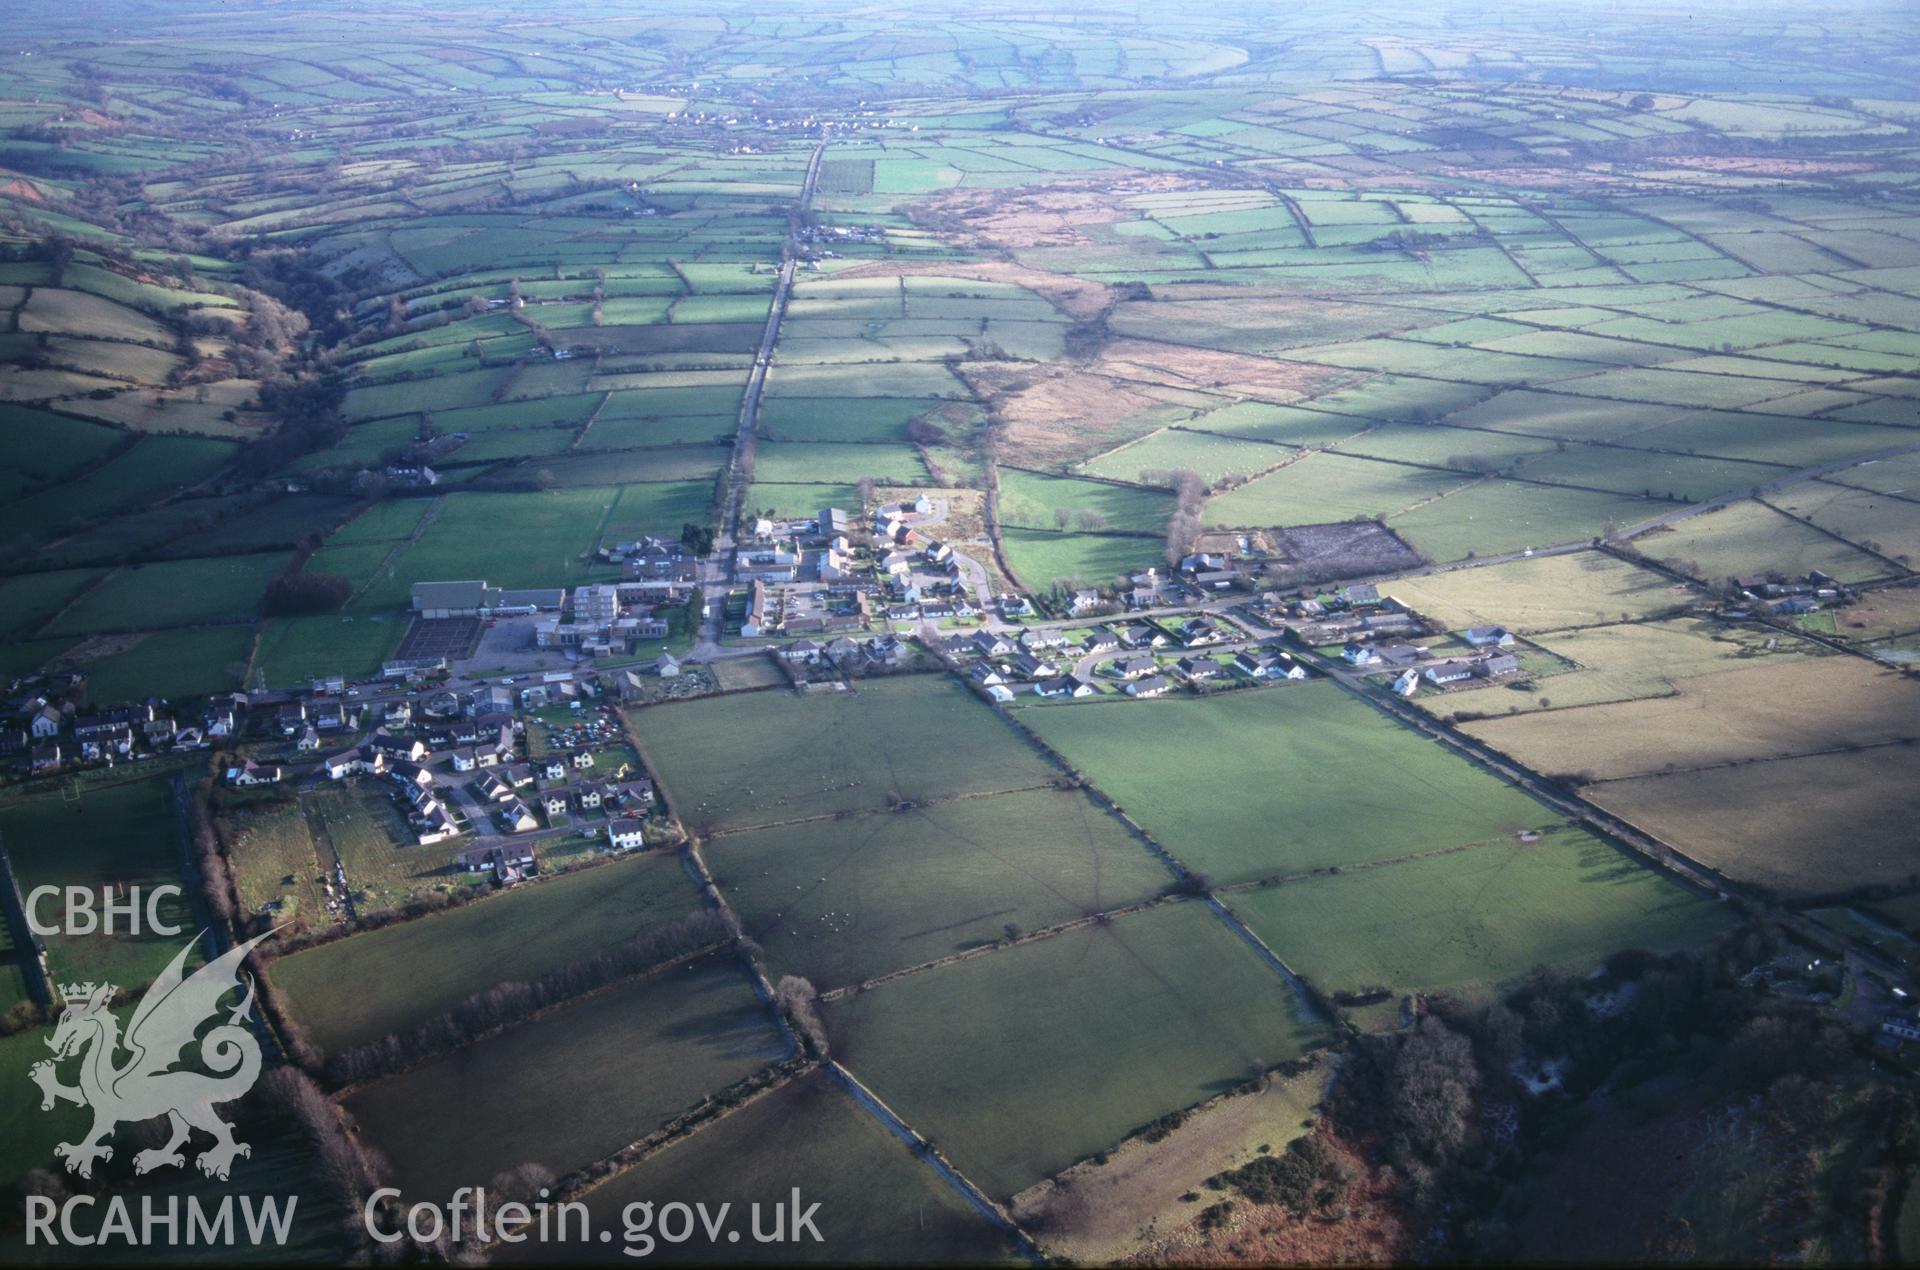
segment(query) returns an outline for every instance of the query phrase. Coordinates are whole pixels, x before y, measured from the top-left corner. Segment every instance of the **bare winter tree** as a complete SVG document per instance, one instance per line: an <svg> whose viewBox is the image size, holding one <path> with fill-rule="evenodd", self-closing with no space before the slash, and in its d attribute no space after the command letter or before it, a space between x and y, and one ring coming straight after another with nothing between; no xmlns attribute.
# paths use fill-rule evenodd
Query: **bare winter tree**
<svg viewBox="0 0 1920 1270"><path fill-rule="evenodd" d="M856 493L863 511L873 506L876 494L876 483L875 478L868 476L862 476L856 483Z"/></svg>
<svg viewBox="0 0 1920 1270"><path fill-rule="evenodd" d="M1201 525L1197 514L1183 510L1176 513L1169 519L1166 532L1165 557L1168 564L1177 566L1182 559L1191 554L1201 531Z"/></svg>
<svg viewBox="0 0 1920 1270"><path fill-rule="evenodd" d="M1205 499L1207 488L1205 480L1196 472L1190 469L1176 469L1169 473L1169 482L1175 493L1181 511L1197 516Z"/></svg>

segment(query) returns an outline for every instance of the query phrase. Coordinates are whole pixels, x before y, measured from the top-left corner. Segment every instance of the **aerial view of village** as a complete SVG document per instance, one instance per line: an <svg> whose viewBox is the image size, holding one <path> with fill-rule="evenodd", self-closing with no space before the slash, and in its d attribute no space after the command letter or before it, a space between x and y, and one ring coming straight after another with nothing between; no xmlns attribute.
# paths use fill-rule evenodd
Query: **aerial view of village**
<svg viewBox="0 0 1920 1270"><path fill-rule="evenodd" d="M1920 1261L1920 17L1910 0L1349 5L591 0L580 7L416 0L12 0L0 10L0 1238L0 1265L709 1264L1313 1265L1491 1263L1894 1265Z"/></svg>

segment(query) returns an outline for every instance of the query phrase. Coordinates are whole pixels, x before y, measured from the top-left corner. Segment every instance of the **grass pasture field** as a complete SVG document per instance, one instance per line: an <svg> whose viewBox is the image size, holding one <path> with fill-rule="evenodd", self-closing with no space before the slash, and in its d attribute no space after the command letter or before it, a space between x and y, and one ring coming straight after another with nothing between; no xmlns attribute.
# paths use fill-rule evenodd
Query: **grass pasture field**
<svg viewBox="0 0 1920 1270"><path fill-rule="evenodd" d="M1789 577L1802 577L1815 568L1844 583L1886 576L1891 570L1887 564L1860 550L1755 501L1744 500L1636 538L1632 545L1643 554L1708 581L1773 572Z"/></svg>
<svg viewBox="0 0 1920 1270"><path fill-rule="evenodd" d="M1022 711L1019 717L1189 868L1227 884L1389 859L1495 839L1557 821L1556 815L1533 799L1373 710L1329 681L1319 681L1263 692L1241 692L1205 699L1089 703L1073 709Z"/></svg>
<svg viewBox="0 0 1920 1270"><path fill-rule="evenodd" d="M1589 540L1622 526L1634 524L1677 509L1678 503L1609 493L1498 479L1480 482L1387 518L1388 526L1436 561L1447 561Z"/></svg>
<svg viewBox="0 0 1920 1270"><path fill-rule="evenodd" d="M729 954L718 954L628 980L394 1078L358 1089L345 1102L366 1136L391 1158L395 1185L420 1198L444 1198L460 1185L484 1185L502 1171L532 1162L561 1174L599 1159L637 1139L715 1090L738 1081L783 1056L784 1044L739 966ZM485 1115L473 1114L476 1100L501 1103ZM511 1100L491 1098L504 1085L519 1091Z"/></svg>
<svg viewBox="0 0 1920 1270"><path fill-rule="evenodd" d="M1898 1145L1897 1074L1849 1053L1840 1032L1876 1008L1864 979L1830 999L1734 973L1790 907L1881 949L1880 919L1920 931L1920 376L1920 112L1913 5L1857 2L1841 16L1718 4L1662 25L1631 9L1065 6L1062 10L627 6L531 17L499 5L137 6L139 23L21 0L0 91L0 676L86 674L12 686L0 828L24 883L148 886L182 880L184 792L243 753L289 777L211 800L244 913L334 933L269 963L286 1015L337 1056L701 911L704 865L744 941L685 967L630 977L339 1098L408 1200L434 1200L520 1165L579 1171L695 1106L713 1115L626 1172L575 1177L614 1239L565 1251L618 1262L627 1203L820 1201L825 1245L661 1247L655 1258L982 1263L1022 1259L913 1134L1013 1213L1044 1259L1089 1264L1379 1264L1516 1255L1857 1264L1920 1248L1920 1200L1875 1173ZM545 876L500 889L456 857L494 837L485 804L454 793L460 837L420 847L390 781L313 772L376 725L303 752L265 716L321 675L371 681L399 651L415 583L450 579L553 592L624 579L617 544L714 534L698 585L726 603L712 641L689 597L668 597L664 641L537 648L531 619L442 623L457 656L415 700L568 668L619 720L583 781L643 767L691 843L601 860L598 813L522 835ZM935 637L1179 623L1209 611L1247 645L1306 635L1279 607L1362 580L1421 617L1434 655L1465 656L1470 625L1514 631L1518 673L1419 685L1391 710L1392 670L1271 684L1186 682L1136 701L1108 674L1089 700L987 699ZM743 594L735 516L808 517L845 508L854 573L823 588L915 646L896 672L801 673L728 623ZM37 692L66 693L76 716L156 696L185 724L217 695L265 683L243 732L204 749L32 772ZM964 585L876 586L875 505L932 495ZM1720 905L1499 774L1533 769L1730 880ZM1208 1178L1286 1149L1317 1122L1339 1180L1305 1217ZM286 1257L364 1262L308 1142L281 1134L251 1164L337 1229ZM54 974L142 988L179 939L55 937ZM1558 1010L1610 953L1712 946L1697 964L1650 967L1627 1009ZM832 1057L913 1131L792 1045L810 1010L758 994L759 972L807 979ZM1126 577L1204 551L1229 553L1241 580L1207 594L1170 582L1142 612ZM57 1163L31 1096L0 1107L0 1183ZM289 565L351 584L340 611L288 617L264 593ZM1427 1077L1457 1023L1483 1081L1464 1102ZM1313 1017L1289 968L1324 990L1387 989L1342 1021ZM1326 1060L1181 1122L1178 1113L1324 1044ZM562 701L517 712L534 761L566 747ZM1482 1134L1513 1082L1551 1069L1562 1087ZM1794 617L1738 593L1800 579L1828 592ZM811 628L812 556L777 598L795 641ZM126 1141L91 1195L175 1193L132 1172ZM1514 1015L1472 1013L1540 968L1556 972ZM710 1097L754 1073L801 1077L742 1106ZM34 1029L0 1039L6 1081L45 1051ZM11 937L0 938L0 1014L28 985ZM374 1253L537 1262L554 1247ZM1109 622L1067 612L1086 586L1130 608ZM1486 765L1424 729L1413 709L1472 735ZM1463 1012L1402 1010L1408 993L1459 997ZM627 681L670 647L685 674ZM1572 1127L1553 1107L1609 1102ZM1386 622L1332 636L1399 641Z"/></svg>
<svg viewBox="0 0 1920 1270"><path fill-rule="evenodd" d="M1688 603L1691 593L1663 576L1597 552L1576 552L1570 554L1509 561L1493 565L1393 580L1381 590L1455 631L1472 625L1503 625L1516 633L1527 634L1644 618Z"/></svg>
<svg viewBox="0 0 1920 1270"><path fill-rule="evenodd" d="M1894 670L1848 655L1794 661L1768 658L1766 664L1674 679L1671 694L1645 700L1597 704L1466 723L1464 730L1541 772L1586 772L1603 781L1641 775L1920 740L1920 683ZM1657 747L1647 745L1649 736L1661 738Z"/></svg>
<svg viewBox="0 0 1920 1270"><path fill-rule="evenodd" d="M179 882L183 824L178 816L169 773L146 767L140 772L90 773L64 788L47 788L0 803L0 828L22 892L42 886L83 886L96 893L109 886L120 896L136 885L144 890ZM178 952L183 938L150 933L135 935L56 934L47 936L48 962L56 982L111 982L132 992L150 982ZM162 900L157 907L164 923L198 931L192 901L182 896ZM42 919L63 928L67 926L64 901L42 906Z"/></svg>
<svg viewBox="0 0 1920 1270"><path fill-rule="evenodd" d="M947 676L916 675L866 681L857 693L733 695L633 710L626 715L683 822L696 832L737 829L974 793L1033 788L1059 778L1058 769L961 684Z"/></svg>
<svg viewBox="0 0 1920 1270"><path fill-rule="evenodd" d="M1208 501L1202 516L1208 524L1226 527L1256 527L1337 522L1355 517L1392 517L1471 481L1471 475L1326 453L1310 455L1275 472L1271 472Z"/></svg>
<svg viewBox="0 0 1920 1270"><path fill-rule="evenodd" d="M826 1016L836 1052L860 1080L944 1150L958 1168L994 1197L1005 1198L1159 1118L1242 1082L1255 1063L1269 1065L1297 1056L1323 1034L1292 986L1202 903L1172 904L898 980L831 1003Z"/></svg>
<svg viewBox="0 0 1920 1270"><path fill-rule="evenodd" d="M912 1264L952 1261L998 1263L1011 1255L1005 1235L974 1209L861 1106L835 1077L821 1070L785 1086L590 1192L586 1201L597 1225L617 1225L628 1205L639 1202L729 1204L742 1213L753 1203L766 1205L798 1188L809 1204L818 1202L821 1240L773 1245L689 1243L675 1250L676 1258L732 1264L751 1261ZM625 1262L631 1258L590 1241L566 1248L566 1260ZM510 1252L501 1263L519 1260Z"/></svg>
<svg viewBox="0 0 1920 1270"><path fill-rule="evenodd" d="M51 665L86 672L90 701L99 705L149 699L176 700L240 688L253 634L251 626L220 625L88 638L67 648Z"/></svg>
<svg viewBox="0 0 1920 1270"><path fill-rule="evenodd" d="M161 562L129 566L117 571L59 614L49 627L49 633L70 634L186 626L254 617L268 582L287 564L287 555L273 553Z"/></svg>
<svg viewBox="0 0 1920 1270"><path fill-rule="evenodd" d="M674 854L647 853L557 876L420 920L397 924L296 952L273 963L272 978L313 1040L328 1050L363 1044L454 1007L474 993L511 979L529 979L701 909L700 896Z"/></svg>
<svg viewBox="0 0 1920 1270"><path fill-rule="evenodd" d="M1828 895L1864 886L1910 886L1914 872L1911 825L1920 814L1920 760L1913 745L1891 745L1857 752L1831 753L1607 782L1587 790L1590 800L1661 838L1683 853L1739 881L1795 900Z"/></svg>
<svg viewBox="0 0 1920 1270"><path fill-rule="evenodd" d="M1112 585L1114 581L1147 567L1164 564L1159 540L1153 537L1052 531L1008 528L1000 534L1007 561L1017 578L1029 589L1043 591L1066 585L1091 586Z"/></svg>
<svg viewBox="0 0 1920 1270"><path fill-rule="evenodd" d="M1387 987L1397 994L1421 992L1483 996L1541 966L1578 974L1625 948L1667 952L1704 943L1726 926L1727 918L1713 903L1584 832L1568 828L1549 832L1532 844L1506 839L1459 851L1229 894L1225 901L1287 965L1329 993Z"/></svg>
<svg viewBox="0 0 1920 1270"><path fill-rule="evenodd" d="M993 943L1010 927L1026 932L1150 898L1171 886L1174 874L1117 820L1079 792L1045 790L968 798L907 811L811 822L728 835L711 842L705 856L717 883L754 938L764 946L775 972L801 974L825 989Z"/></svg>
<svg viewBox="0 0 1920 1270"><path fill-rule="evenodd" d="M1522 691L1504 684L1419 696L1413 700L1439 717L1462 721L1471 716L1487 717L1663 696L1674 692L1682 680L1757 663L1775 665L1824 655L1826 650L1808 641L1781 638L1772 632L1687 616L1660 621L1629 622L1571 629L1536 638L1533 642L1571 665L1569 669L1530 681Z"/></svg>

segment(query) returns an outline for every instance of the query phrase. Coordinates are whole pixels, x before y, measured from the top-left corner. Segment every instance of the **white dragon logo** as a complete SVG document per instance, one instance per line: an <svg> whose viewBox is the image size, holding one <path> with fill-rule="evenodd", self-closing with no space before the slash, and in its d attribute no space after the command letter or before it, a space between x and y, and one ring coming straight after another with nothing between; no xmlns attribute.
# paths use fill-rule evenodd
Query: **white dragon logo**
<svg viewBox="0 0 1920 1270"><path fill-rule="evenodd" d="M133 1163L137 1174L186 1163L181 1148L196 1127L217 1140L196 1158L206 1175L226 1180L235 1157L250 1155L250 1145L234 1140L231 1127L214 1113L214 1106L238 1098L249 1090L262 1070L261 1046L244 1023L255 997L250 976L243 983L238 968L265 934L236 946L185 978L182 970L194 944L187 944L146 992L128 1022L124 1042L110 1004L116 990L112 984L62 985L67 1002L48 1044L56 1057L33 1064L29 1075L43 1090L42 1111L65 1101L93 1109L93 1127L76 1143L60 1143L54 1150L79 1177L91 1177L95 1162L113 1158L107 1140L119 1124L167 1116L172 1137L163 1147L138 1152ZM204 1024L222 1013L220 1001L235 989L244 990L244 999L201 1039L196 1035ZM83 1051L77 1086L60 1085L55 1065ZM173 1069L197 1038L202 1062L211 1073ZM123 1046L132 1055L122 1066L114 1065Z"/></svg>

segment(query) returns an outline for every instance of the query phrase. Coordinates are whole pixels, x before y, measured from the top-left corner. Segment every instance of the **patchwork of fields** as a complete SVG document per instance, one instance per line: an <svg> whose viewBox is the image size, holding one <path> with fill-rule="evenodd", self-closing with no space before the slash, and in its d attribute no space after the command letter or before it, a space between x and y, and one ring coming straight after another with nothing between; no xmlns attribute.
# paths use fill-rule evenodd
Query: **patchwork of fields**
<svg viewBox="0 0 1920 1270"><path fill-rule="evenodd" d="M320 1262L361 1254L341 1187L374 1179L432 1201L463 1185L558 1189L612 1225L632 1202L819 1200L825 1245L674 1247L674 1259L926 1262L1080 1259L1026 1216L1070 1206L1115 1155L1172 1141L1185 1164L1222 1154L1186 1113L1283 1076L1397 1082L1365 1127L1311 1105L1253 1154L1306 1208L1170 1171L1115 1255L1143 1261L1489 1260L1519 1228L1459 1208L1499 1112L1503 1171L1543 1175L1518 1147L1603 1060L1569 1035L1617 1016L1649 1070L1680 1052L1747 1086L1687 1122L1753 1138L1697 1176L1784 1180L1716 1224L1783 1234L1765 1257L1674 1197L1646 1246L1716 1260L1866 1261L1920 1206L1892 1200L1893 1136L1851 1159L1781 1146L1858 1074L1836 1035L1689 1032L1709 965L1666 956L1795 936L1851 941L1836 985L1780 951L1795 1011L1869 1032L1920 924L1920 215L1909 11L1695 13L1683 38L1638 12L1588 9L890 13L612 7L589 15L346 3L301 13L145 14L137 38L91 11L25 0L0 93L0 670L9 683L0 839L21 887L186 888L161 911L184 930L283 931L264 975L283 1056L317 1082L280 1088L244 1180L308 1196L297 1250ZM629 581L621 604L667 623L614 655L570 625L586 606L466 618L488 655L390 684L421 581L547 592ZM380 727L421 734L459 834L422 834L392 782L318 765ZM175 939L52 934L49 971L142 994L179 948ZM17 1086L45 1052L34 949L0 923L0 1073ZM0 1182L34 1188L75 1117L0 1108ZM1232 644L1154 651L1121 692L1108 630L1215 615ZM1621 959L1656 967L1657 990L1562 1014L1550 995ZM321 738L276 712L336 676L374 707ZM806 551L745 636L748 538ZM1499 1053L1485 1088L1443 1087L1406 1056L1453 1026L1456 1067ZM496 797L453 754L507 719L516 786ZM1887 1173L1813 1235L1785 1215L1885 1157ZM653 785L639 849L598 808L615 773ZM1291 644L1306 683L1219 672L1241 646ZM713 555L658 595L635 551L649 539ZM1452 1109L1467 1128L1408 1172L1376 1167ZM976 655L952 636L1070 631L1072 647ZM1289 1143L1380 1130L1302 1182ZM1833 1042L1818 1082L1779 1084L1768 1062ZM1046 670L1091 672L1100 686L1035 705ZM1515 661L1421 678L1491 641ZM1343 641L1419 644L1369 671ZM931 497L911 539L876 509ZM600 757L553 781L543 763L580 745ZM91 1189L117 1193L133 1176L125 1148ZM443 1249L537 1262L557 1248ZM788 646L812 622L829 665ZM803 522L844 509L847 542Z"/></svg>

